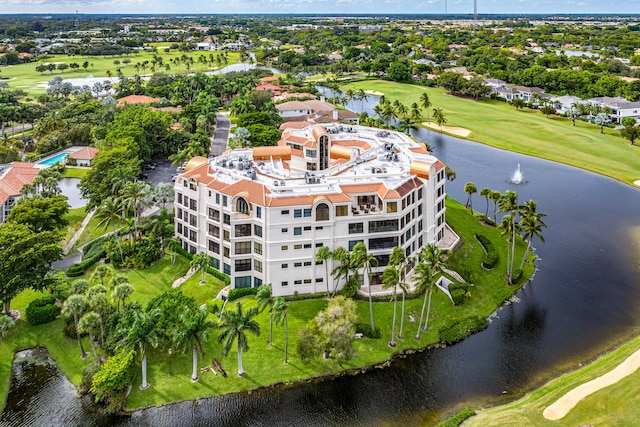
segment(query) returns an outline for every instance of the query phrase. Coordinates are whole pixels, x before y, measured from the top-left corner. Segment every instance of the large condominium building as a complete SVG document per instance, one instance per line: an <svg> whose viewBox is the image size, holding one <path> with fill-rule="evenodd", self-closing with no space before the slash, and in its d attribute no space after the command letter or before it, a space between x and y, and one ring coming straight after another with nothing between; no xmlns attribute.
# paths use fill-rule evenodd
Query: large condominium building
<svg viewBox="0 0 640 427"><path fill-rule="evenodd" d="M285 130L277 146L234 150L212 159L197 157L191 160L176 181L176 234L185 249L192 253L205 252L211 256L214 267L231 276L231 287L239 288L271 283L275 296L322 292L335 285L330 274L333 264L316 263L315 255L320 247L352 249L358 242L363 242L369 252L377 258L379 266L373 270L372 285L380 283L380 276L394 247L401 246L407 256L415 256L423 245L442 239L445 225L445 165L426 151L424 144L417 143L404 134L359 126L315 125L306 128ZM365 276L363 286L370 286Z"/></svg>

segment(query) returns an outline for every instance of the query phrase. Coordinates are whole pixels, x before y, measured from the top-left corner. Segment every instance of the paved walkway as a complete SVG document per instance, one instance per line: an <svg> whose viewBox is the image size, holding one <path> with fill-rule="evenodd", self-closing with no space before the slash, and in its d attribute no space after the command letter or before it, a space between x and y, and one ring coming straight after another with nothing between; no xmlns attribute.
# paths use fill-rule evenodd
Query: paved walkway
<svg viewBox="0 0 640 427"><path fill-rule="evenodd" d="M71 239L67 244L64 249L64 254L68 254L82 234L89 221L91 220L96 211L96 208L94 208L86 215L79 228Z"/></svg>
<svg viewBox="0 0 640 427"><path fill-rule="evenodd" d="M229 132L231 124L229 118L225 114L221 113L216 113L216 124L211 146L210 153L213 156L217 156L223 153L227 146L229 136Z"/></svg>

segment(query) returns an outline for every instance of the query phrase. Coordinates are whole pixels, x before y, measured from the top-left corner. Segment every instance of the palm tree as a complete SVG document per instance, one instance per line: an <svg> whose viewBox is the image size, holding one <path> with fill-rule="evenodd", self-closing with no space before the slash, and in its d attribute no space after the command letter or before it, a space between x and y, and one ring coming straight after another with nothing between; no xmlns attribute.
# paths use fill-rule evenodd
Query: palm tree
<svg viewBox="0 0 640 427"><path fill-rule="evenodd" d="M502 196L502 194L498 191L492 191L490 195L490 196L493 201L494 205L493 214L493 219L494 223L496 223L497 205Z"/></svg>
<svg viewBox="0 0 640 427"><path fill-rule="evenodd" d="M397 287L399 283L399 277L398 270L392 266L390 264L384 271L382 275L382 281L384 289L392 289L393 309L393 315L391 335L391 340L388 344L392 347L396 346L395 336L396 314L397 299L396 296Z"/></svg>
<svg viewBox="0 0 640 427"><path fill-rule="evenodd" d="M272 307L273 317L276 324L280 324L284 323L285 329L285 338L284 359L284 363L287 364L288 362L288 315L287 317L289 305L283 297L276 297Z"/></svg>
<svg viewBox="0 0 640 427"><path fill-rule="evenodd" d="M87 296L87 304L91 310L99 315L100 330L101 338L100 344L104 348L104 319L105 313L109 305L106 294L106 290L103 285L98 285L91 288Z"/></svg>
<svg viewBox="0 0 640 427"><path fill-rule="evenodd" d="M545 241L542 235L542 228L547 228L546 224L541 220L547 215L536 212L537 206L535 200L530 200L524 204L524 205L520 211L522 218L521 223L521 227L525 240L527 240L528 244L521 262L519 269L522 270L524 263L528 256L532 243L533 238L537 236L543 244Z"/></svg>
<svg viewBox="0 0 640 427"><path fill-rule="evenodd" d="M410 111L410 117L413 121L417 123L421 122L422 118L422 111L419 107L419 105L415 102L411 104Z"/></svg>
<svg viewBox="0 0 640 427"><path fill-rule="evenodd" d="M432 290L438 275L442 273L445 264L442 259L442 252L435 244L431 243L423 247L419 255L422 262L426 263L430 268L433 273L431 287L429 294L429 302L423 330L427 332L431 303L431 296Z"/></svg>
<svg viewBox="0 0 640 427"><path fill-rule="evenodd" d="M417 293L424 293L424 299L419 322L417 332L415 336L416 339L420 339L420 332L428 295L430 298L432 284L434 276L434 272L428 264L421 262L419 262L414 271L413 281L416 286Z"/></svg>
<svg viewBox="0 0 640 427"><path fill-rule="evenodd" d="M325 279L326 283L327 297L329 296L329 273L328 268L329 270L328 261L332 258L332 254L330 250L327 246L321 246L317 251L315 257L315 261L318 263L323 263L325 267Z"/></svg>
<svg viewBox="0 0 640 427"><path fill-rule="evenodd" d="M513 267L515 251L516 221L516 217L520 207L518 206L517 193L510 190L507 190L498 203L499 208L499 212L506 214L500 225L504 234L507 234L511 243L511 247L508 251L507 258L507 280L509 284L512 284Z"/></svg>
<svg viewBox="0 0 640 427"><path fill-rule="evenodd" d="M243 376L245 372L242 365L242 351L249 351L248 341L246 332L250 332L259 337L260 331L260 325L253 319L258 313L258 309L255 307L250 308L245 314L242 310L242 303L237 302L235 311L226 311L221 314L222 322L221 327L222 331L218 338L219 342L223 343L223 355L226 356L229 352L234 341L237 340L238 354L238 375Z"/></svg>
<svg viewBox="0 0 640 427"><path fill-rule="evenodd" d="M433 113L434 118L435 122L440 128L441 132L442 130L442 126L446 124L447 120L442 109L440 108L434 108Z"/></svg>
<svg viewBox="0 0 640 427"><path fill-rule="evenodd" d="M408 259L407 258L404 250L400 247L394 247L389 257L389 264L397 269L399 279L398 286L400 286L402 293L401 320L400 329L398 334L398 338L403 339L403 331L405 307L405 296L408 290L405 283L404 283Z"/></svg>
<svg viewBox="0 0 640 427"><path fill-rule="evenodd" d="M200 283L206 283L206 272L207 274L206 267L211 263L211 257L207 254L203 252L194 255L190 263L190 268L194 269L196 272L199 271L201 272L201 278Z"/></svg>
<svg viewBox="0 0 640 427"><path fill-rule="evenodd" d="M133 286L127 282L123 283L116 285L112 293L112 297L117 301L117 308L119 311L120 301L122 301L122 314L126 311L125 303L126 299L134 290Z"/></svg>
<svg viewBox="0 0 640 427"><path fill-rule="evenodd" d="M492 191L490 188L484 187L480 192L480 194L481 196L486 198L486 207L485 218L488 218L489 199L491 196Z"/></svg>
<svg viewBox="0 0 640 427"><path fill-rule="evenodd" d="M116 222L121 222L121 215L123 211L122 206L119 200L112 197L103 200L101 204L97 209L95 213L96 218L100 219L100 221L97 225L97 227L102 227L106 229L111 224L121 257L121 262L124 263L124 257L116 227Z"/></svg>
<svg viewBox="0 0 640 427"><path fill-rule="evenodd" d="M337 247L332 253L332 260L336 261L340 264L334 267L331 273L334 277L335 281L335 284L332 295L336 295L335 294L341 278L344 277L346 283L349 281L351 261L351 254L343 247Z"/></svg>
<svg viewBox="0 0 640 427"><path fill-rule="evenodd" d="M154 201L161 204L161 208L164 209L167 203L172 203L174 200L174 187L171 183L167 183L161 182L154 188L153 193L153 197Z"/></svg>
<svg viewBox="0 0 640 427"><path fill-rule="evenodd" d="M464 187L464 191L468 194L468 198L466 206L469 207L471 212L473 213L472 202L472 194L476 193L477 189L475 185L471 182L467 182Z"/></svg>
<svg viewBox="0 0 640 427"><path fill-rule="evenodd" d="M90 285L88 281L84 279L76 279L71 285L70 290L70 294L75 294L84 295L89 288Z"/></svg>
<svg viewBox="0 0 640 427"><path fill-rule="evenodd" d="M147 357L146 352L147 346L157 347L159 340L159 332L156 327L159 318L161 314L159 309L155 309L149 312L142 312L136 311L132 314L134 319L131 326L123 326L119 332L124 337L116 347L137 350L138 355L142 360L141 368L142 374L142 381L140 387L142 391L150 386L147 380Z"/></svg>
<svg viewBox="0 0 640 427"><path fill-rule="evenodd" d="M369 306L371 326L372 331L375 331L373 310L371 289L372 269L378 266L378 261L373 254L367 252L366 246L361 241L354 246L352 257L352 265L356 270L363 269L363 274L367 277L368 281L367 283L368 289Z"/></svg>
<svg viewBox="0 0 640 427"><path fill-rule="evenodd" d="M374 105L373 111L377 117L378 119L378 128L380 125L380 120L382 119L383 113L383 108L381 104L379 102L375 107Z"/></svg>
<svg viewBox="0 0 640 427"><path fill-rule="evenodd" d="M361 102L361 113L364 112L364 103L368 100L369 96L365 90L363 89L359 89L357 92L357 96L358 98Z"/></svg>
<svg viewBox="0 0 640 427"><path fill-rule="evenodd" d="M186 350L192 347L193 361L193 368L191 378L193 382L198 381L198 350L204 355L204 349L203 344L207 339L207 334L209 330L215 326L213 322L207 319L209 313L205 310L200 310L192 311L190 310L180 315L180 323L176 329L174 339L177 347L182 347Z"/></svg>
<svg viewBox="0 0 640 427"><path fill-rule="evenodd" d="M188 152L187 149L183 149L174 154L169 156L169 161L170 159L172 161L171 165L174 166L181 166L191 158L191 157Z"/></svg>
<svg viewBox="0 0 640 427"><path fill-rule="evenodd" d="M77 329L79 333L88 333L89 337L89 341L92 349L93 354L97 357L97 353L95 348L94 337L94 333L100 328L101 324L101 320L99 315L92 311L87 313L82 316L77 324Z"/></svg>
<svg viewBox="0 0 640 427"><path fill-rule="evenodd" d="M427 121L429 118L429 109L432 105L432 103L429 96L427 92L423 92L420 97L420 105L426 110L427 114Z"/></svg>
<svg viewBox="0 0 640 427"><path fill-rule="evenodd" d="M7 333L8 331L14 324L10 316L4 315L0 315L0 345L2 344L2 340Z"/></svg>
<svg viewBox="0 0 640 427"><path fill-rule="evenodd" d="M78 320L84 309L85 304L85 300L83 296L76 294L68 297L65 301L63 305L63 313L66 315L72 314L73 315L77 338L80 347L81 353L81 357L84 359L87 355L83 347L79 329L78 328Z"/></svg>
<svg viewBox="0 0 640 427"><path fill-rule="evenodd" d="M272 296L272 288L270 284L262 284L258 289L256 296L258 307L259 312L263 312L269 306L269 346L273 345L272 344L272 340L273 322L274 313L273 308L274 300Z"/></svg>
<svg viewBox="0 0 640 427"><path fill-rule="evenodd" d="M121 198L126 209L133 212L135 236L137 238L138 234L137 229L139 216L144 208L150 206L149 199L150 191L151 193L150 187L147 183L140 181L127 182L122 191Z"/></svg>
<svg viewBox="0 0 640 427"><path fill-rule="evenodd" d="M177 258L177 249L181 247L181 243L179 239L175 238L171 238L167 243L167 245L170 251L170 261L172 266L176 264L175 263Z"/></svg>
<svg viewBox="0 0 640 427"><path fill-rule="evenodd" d="M121 166L117 166L112 173L111 178L112 191L115 196L119 196L126 183L134 181L136 177L136 172L131 168Z"/></svg>
<svg viewBox="0 0 640 427"><path fill-rule="evenodd" d="M104 286L104 279L112 275L113 273L113 269L110 265L106 264L99 264L95 269L91 275L90 278L91 281L100 280L101 285Z"/></svg>
<svg viewBox="0 0 640 427"><path fill-rule="evenodd" d="M347 105L348 106L354 99L355 101L355 92L351 89L347 89L345 93L345 102Z"/></svg>

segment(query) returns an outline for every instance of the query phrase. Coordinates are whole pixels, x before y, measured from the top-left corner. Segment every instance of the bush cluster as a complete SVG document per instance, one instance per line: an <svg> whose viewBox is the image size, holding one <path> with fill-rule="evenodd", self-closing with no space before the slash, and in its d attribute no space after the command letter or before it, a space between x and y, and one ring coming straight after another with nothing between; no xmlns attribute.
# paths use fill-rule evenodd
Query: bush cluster
<svg viewBox="0 0 640 427"><path fill-rule="evenodd" d="M468 285L463 283L457 283L449 285L448 289L453 299L454 305L462 305L465 301L468 290Z"/></svg>
<svg viewBox="0 0 640 427"><path fill-rule="evenodd" d="M55 295L47 295L33 300L28 306L26 310L26 315L27 319L31 325L36 325L48 323L54 320L60 313L61 309L56 303Z"/></svg>
<svg viewBox="0 0 640 427"><path fill-rule="evenodd" d="M115 268L134 268L138 269L147 267L160 258L160 250L159 243L152 239L145 237L135 242L136 243L121 240L119 248L115 237L111 236L108 240L104 242L104 248L108 258ZM124 263L119 252L121 247L124 260Z"/></svg>
<svg viewBox="0 0 640 427"><path fill-rule="evenodd" d="M466 338L472 334L482 330L488 326L488 322L486 318L479 316L474 316L463 319L452 321L442 326L439 331L440 341L445 344L453 344Z"/></svg>
<svg viewBox="0 0 640 427"><path fill-rule="evenodd" d="M471 417L476 415L475 411L467 408L461 411L455 415L442 422L437 424L437 427L457 427L461 425L465 420Z"/></svg>
<svg viewBox="0 0 640 427"><path fill-rule="evenodd" d="M228 301L232 301L248 295L256 295L258 290L257 288L236 288L238 289L233 289L229 292L228 297L227 296Z"/></svg>
<svg viewBox="0 0 640 427"><path fill-rule="evenodd" d="M486 253L486 256L482 263L483 268L490 269L494 268L497 263L499 258L498 253L493 244L487 237L481 234L475 234L476 239L478 240L483 247Z"/></svg>
<svg viewBox="0 0 640 427"><path fill-rule="evenodd" d="M365 337L375 339L379 339L382 335L381 331L377 326L372 332L371 325L367 323L356 323L355 327L356 329L356 333L362 333Z"/></svg>
<svg viewBox="0 0 640 427"><path fill-rule="evenodd" d="M83 275L87 269L93 265L106 255L106 252L103 245L108 238L108 236L103 236L87 244L83 249L83 258L81 262L70 266L66 273L68 277L78 277Z"/></svg>

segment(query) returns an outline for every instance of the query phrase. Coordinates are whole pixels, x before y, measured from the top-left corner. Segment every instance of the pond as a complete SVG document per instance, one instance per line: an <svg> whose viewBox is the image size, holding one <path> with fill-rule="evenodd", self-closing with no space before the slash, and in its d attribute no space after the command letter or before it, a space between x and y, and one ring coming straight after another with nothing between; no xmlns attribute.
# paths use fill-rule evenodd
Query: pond
<svg viewBox="0 0 640 427"><path fill-rule="evenodd" d="M608 178L567 166L500 150L422 129L415 136L429 141L435 154L457 172L457 178L447 185L447 193L458 200L465 200L464 184L471 180L479 188L488 187L503 192L508 189L517 190L520 202L535 198L540 212L546 213L545 244L535 243L540 260L534 280L517 293L517 302L500 308L486 330L450 347L422 352L397 359L387 368L315 383L299 384L184 402L138 411L131 418L94 421L96 408L79 399L68 399L61 407L54 402L25 407L7 406L0 423L19 415L36 419L50 413L86 414L75 418L77 424L88 425L337 425L426 425L467 406L490 405L512 400L552 377L587 362L638 332L640 324L640 289L637 278L640 274L640 226L637 215L640 210L640 190ZM33 393L32 387L24 389L17 379L12 382L11 401L25 393ZM519 186L508 182L519 164L526 183ZM475 194L474 205L478 211L484 211L484 200ZM59 394L74 394L67 386Z"/></svg>
<svg viewBox="0 0 640 427"><path fill-rule="evenodd" d="M77 186L80 182L80 179L76 178L62 178L59 182L59 186L61 193L67 197L70 209L74 209L83 207L87 205L87 200L81 197L80 190Z"/></svg>

